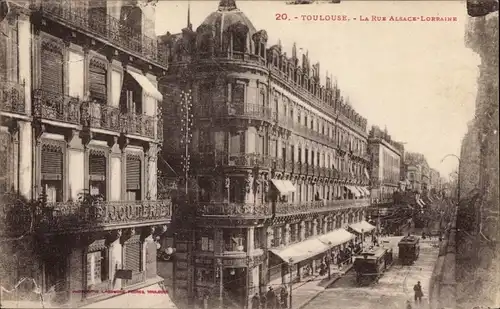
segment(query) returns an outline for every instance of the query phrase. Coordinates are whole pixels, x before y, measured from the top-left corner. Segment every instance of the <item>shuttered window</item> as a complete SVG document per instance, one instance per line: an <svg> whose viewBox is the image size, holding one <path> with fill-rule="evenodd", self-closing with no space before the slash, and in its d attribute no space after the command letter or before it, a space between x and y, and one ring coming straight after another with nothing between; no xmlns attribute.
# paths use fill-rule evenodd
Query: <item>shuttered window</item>
<svg viewBox="0 0 500 309"><path fill-rule="evenodd" d="M41 161L41 167L42 179L47 180L62 180L63 164L63 154L60 148L55 146L47 145L42 146Z"/></svg>
<svg viewBox="0 0 500 309"><path fill-rule="evenodd" d="M55 93L60 94L64 94L63 73L63 55L61 51L54 47L52 47L48 44L44 44L42 47L41 56L41 73L42 89Z"/></svg>
<svg viewBox="0 0 500 309"><path fill-rule="evenodd" d="M107 100L107 71L105 65L97 61L91 61L89 68L89 85L91 98L101 103L106 104Z"/></svg>
<svg viewBox="0 0 500 309"><path fill-rule="evenodd" d="M141 270L141 266L142 244L139 242L133 242L135 243L130 243L126 244L125 255L125 265L127 270L131 270L134 272L140 272Z"/></svg>
<svg viewBox="0 0 500 309"><path fill-rule="evenodd" d="M96 181L104 181L106 177L106 157L102 155L98 154L91 154L89 157L89 170L90 179Z"/></svg>
<svg viewBox="0 0 500 309"><path fill-rule="evenodd" d="M0 190L0 194L4 193L10 190L11 182L12 162L11 158L12 152L12 143L10 134L1 132L0 135Z"/></svg>
<svg viewBox="0 0 500 309"><path fill-rule="evenodd" d="M131 156L130 155L127 159L126 172L127 190L140 190L141 186L141 163L140 158Z"/></svg>

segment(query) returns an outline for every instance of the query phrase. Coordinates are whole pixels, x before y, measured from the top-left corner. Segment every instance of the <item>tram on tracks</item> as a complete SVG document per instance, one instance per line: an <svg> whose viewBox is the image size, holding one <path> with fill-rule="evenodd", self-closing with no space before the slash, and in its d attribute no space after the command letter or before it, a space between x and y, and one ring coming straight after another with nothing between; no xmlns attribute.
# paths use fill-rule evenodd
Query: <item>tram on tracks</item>
<svg viewBox="0 0 500 309"><path fill-rule="evenodd" d="M410 265L414 263L418 259L420 251L420 238L414 235L410 235L404 237L399 241L398 246L399 251L398 254L399 259L403 265Z"/></svg>
<svg viewBox="0 0 500 309"><path fill-rule="evenodd" d="M380 248L375 248L377 249L364 251L355 257L354 264L353 266L356 273L356 282L360 285L366 285L371 283L378 282L383 273L391 267L393 263L393 253L392 249Z"/></svg>

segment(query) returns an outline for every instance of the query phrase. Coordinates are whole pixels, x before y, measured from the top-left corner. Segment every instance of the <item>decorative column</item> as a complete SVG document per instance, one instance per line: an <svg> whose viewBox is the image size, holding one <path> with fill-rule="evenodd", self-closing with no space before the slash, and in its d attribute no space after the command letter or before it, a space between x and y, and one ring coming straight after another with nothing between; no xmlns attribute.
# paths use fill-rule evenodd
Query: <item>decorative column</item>
<svg viewBox="0 0 500 309"><path fill-rule="evenodd" d="M286 247L290 242L290 226L287 222L287 224L285 224L285 232L283 236L284 238L284 243Z"/></svg>
<svg viewBox="0 0 500 309"><path fill-rule="evenodd" d="M254 250L255 246L254 232L255 228L253 227L249 227L247 230L247 231L247 252L250 256L251 254Z"/></svg>
<svg viewBox="0 0 500 309"><path fill-rule="evenodd" d="M305 240L305 221L301 221L299 225L299 241L301 241Z"/></svg>
<svg viewBox="0 0 500 309"><path fill-rule="evenodd" d="M322 231L323 234L326 234L328 231L327 226L328 228L328 221L329 217L325 216L322 220L323 220Z"/></svg>
<svg viewBox="0 0 500 309"><path fill-rule="evenodd" d="M272 241L274 237L274 232L272 228L270 227L267 228L266 238L267 244L267 248L272 248Z"/></svg>
<svg viewBox="0 0 500 309"><path fill-rule="evenodd" d="M318 223L318 219L313 219L312 224L313 228L312 235L315 236L317 235L317 229Z"/></svg>

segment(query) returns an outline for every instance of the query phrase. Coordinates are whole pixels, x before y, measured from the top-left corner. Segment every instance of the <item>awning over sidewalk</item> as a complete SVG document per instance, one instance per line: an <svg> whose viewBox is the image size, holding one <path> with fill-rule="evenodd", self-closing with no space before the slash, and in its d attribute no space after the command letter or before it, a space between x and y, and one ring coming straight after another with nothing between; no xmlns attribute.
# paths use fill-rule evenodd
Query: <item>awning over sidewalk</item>
<svg viewBox="0 0 500 309"><path fill-rule="evenodd" d="M331 247L333 247L346 243L355 238L355 235L354 235L346 230L341 228L342 229L337 229L331 232L321 236L319 236L319 240Z"/></svg>
<svg viewBox="0 0 500 309"><path fill-rule="evenodd" d="M294 264L307 259L313 257L326 251L330 248L317 238L312 238L299 243L298 243L282 248L271 249L270 251L281 259L285 262Z"/></svg>
<svg viewBox="0 0 500 309"><path fill-rule="evenodd" d="M357 186L354 186L355 189L360 193L360 197L362 197L366 196L366 192L363 191L361 187Z"/></svg>
<svg viewBox="0 0 500 309"><path fill-rule="evenodd" d="M416 200L418 205L419 206L423 208L424 206L424 204L423 204L421 199L418 199Z"/></svg>
<svg viewBox="0 0 500 309"><path fill-rule="evenodd" d="M295 186L294 186L290 180L282 180L282 181L284 184L288 192L288 193L293 192L297 191L296 190Z"/></svg>
<svg viewBox="0 0 500 309"><path fill-rule="evenodd" d="M146 288L145 288L123 294L79 308L152 308L175 309L177 308L168 294L161 293L162 289L159 284L155 284Z"/></svg>
<svg viewBox="0 0 500 309"><path fill-rule="evenodd" d="M420 201L423 205L424 206L426 206L426 204L421 198Z"/></svg>
<svg viewBox="0 0 500 309"><path fill-rule="evenodd" d="M291 192L295 192L296 190L295 186L290 182L292 181L287 180L271 179L271 181L276 188L280 193L281 195L285 195Z"/></svg>
<svg viewBox="0 0 500 309"><path fill-rule="evenodd" d="M370 191L365 187L358 187L366 194L364 195L369 196L370 195Z"/></svg>
<svg viewBox="0 0 500 309"><path fill-rule="evenodd" d="M375 229L375 226L371 225L371 224L364 220L363 221L356 223L350 225L349 228L360 234L370 232Z"/></svg>
<svg viewBox="0 0 500 309"><path fill-rule="evenodd" d="M355 190L357 189L353 186L349 185L345 185L346 188L356 197L360 197L360 194L358 190Z"/></svg>

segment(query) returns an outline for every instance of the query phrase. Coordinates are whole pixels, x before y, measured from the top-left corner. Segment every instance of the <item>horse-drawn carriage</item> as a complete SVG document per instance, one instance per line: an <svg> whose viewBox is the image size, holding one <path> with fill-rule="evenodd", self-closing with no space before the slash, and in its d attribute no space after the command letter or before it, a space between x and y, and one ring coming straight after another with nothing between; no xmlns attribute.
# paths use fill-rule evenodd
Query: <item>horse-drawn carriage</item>
<svg viewBox="0 0 500 309"><path fill-rule="evenodd" d="M359 255L355 257L354 264L354 268L356 272L356 282L361 285L370 283L374 282L378 282L379 279L388 268L392 265L393 261L393 253L392 249L378 248L374 250L364 251Z"/></svg>

